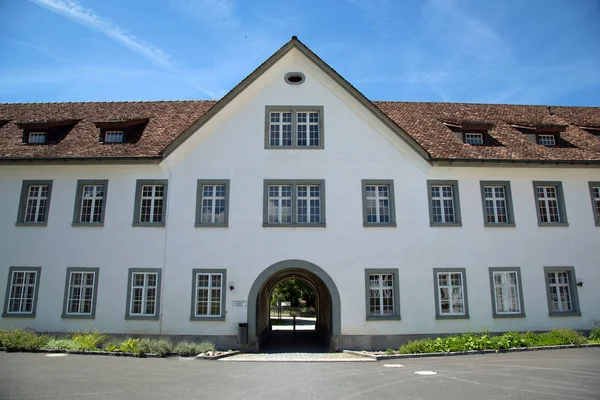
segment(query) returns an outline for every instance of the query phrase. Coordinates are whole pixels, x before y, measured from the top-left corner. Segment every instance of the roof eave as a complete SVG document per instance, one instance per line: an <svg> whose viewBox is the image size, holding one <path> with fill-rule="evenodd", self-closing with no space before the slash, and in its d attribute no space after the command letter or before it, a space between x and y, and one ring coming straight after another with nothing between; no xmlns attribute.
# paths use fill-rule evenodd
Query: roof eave
<svg viewBox="0 0 600 400"><path fill-rule="evenodd" d="M30 165L51 164L55 165L74 164L101 165L114 164L118 164L122 165L126 164L159 164L163 158L162 156L151 156L129 157L113 156L115 157L18 157L4 158L0 157L0 165L12 165L16 164L21 165Z"/></svg>
<svg viewBox="0 0 600 400"><path fill-rule="evenodd" d="M571 166L596 168L600 167L600 160L561 160L509 159L478 159L456 158L432 158L431 161L434 166L478 167L495 165L498 166L515 166L519 167L530 166L558 167Z"/></svg>

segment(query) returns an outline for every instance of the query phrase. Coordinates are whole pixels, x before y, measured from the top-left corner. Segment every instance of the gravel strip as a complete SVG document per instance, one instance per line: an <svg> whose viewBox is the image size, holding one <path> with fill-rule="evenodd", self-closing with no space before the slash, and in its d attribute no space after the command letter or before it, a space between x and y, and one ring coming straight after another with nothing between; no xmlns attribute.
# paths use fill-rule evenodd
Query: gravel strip
<svg viewBox="0 0 600 400"><path fill-rule="evenodd" d="M372 362L377 360L372 358L346 353L242 353L218 360L218 361L229 362L306 362Z"/></svg>

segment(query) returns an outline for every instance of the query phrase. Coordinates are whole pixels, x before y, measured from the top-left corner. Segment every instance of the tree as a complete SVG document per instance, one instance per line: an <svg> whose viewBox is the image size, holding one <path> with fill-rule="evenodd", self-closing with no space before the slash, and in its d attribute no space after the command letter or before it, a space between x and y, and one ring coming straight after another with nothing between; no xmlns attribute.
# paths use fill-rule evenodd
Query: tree
<svg viewBox="0 0 600 400"><path fill-rule="evenodd" d="M312 287L303 280L297 279L288 279L277 284L273 291L271 298L271 305L276 305L280 302L290 302L291 307L298 307L301 299L305 301L307 306L314 307L316 302L316 296Z"/></svg>

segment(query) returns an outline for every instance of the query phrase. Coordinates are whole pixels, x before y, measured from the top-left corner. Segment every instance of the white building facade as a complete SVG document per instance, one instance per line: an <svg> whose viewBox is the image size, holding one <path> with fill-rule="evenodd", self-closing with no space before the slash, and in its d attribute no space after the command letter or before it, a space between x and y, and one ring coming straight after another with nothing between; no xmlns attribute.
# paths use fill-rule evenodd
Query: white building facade
<svg viewBox="0 0 600 400"><path fill-rule="evenodd" d="M91 328L115 334L163 335L208 337L222 347L239 346L257 349L269 332L268 297L274 284L292 276L307 280L318 290L318 328L333 349L394 347L414 337L478 331L540 331L566 327L585 331L599 325L600 315L600 264L596 247L600 241L600 165L594 160L578 163L477 163L432 161L418 143L384 118L316 58L298 40L294 39L216 106L166 147L161 157L150 162L79 158L72 160L4 158L0 170L0 286L5 292L0 329L29 327L52 332ZM119 146L119 130L99 127L105 146ZM238 323L248 323L248 344L238 344ZM25 129L32 147L37 138Z"/></svg>

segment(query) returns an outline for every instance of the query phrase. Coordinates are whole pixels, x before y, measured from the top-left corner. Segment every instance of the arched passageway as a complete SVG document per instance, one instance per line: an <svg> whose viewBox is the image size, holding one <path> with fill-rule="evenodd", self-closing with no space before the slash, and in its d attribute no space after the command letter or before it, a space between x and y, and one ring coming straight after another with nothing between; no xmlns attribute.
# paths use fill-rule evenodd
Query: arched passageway
<svg viewBox="0 0 600 400"><path fill-rule="evenodd" d="M270 297L275 285L287 279L302 279L311 285L315 290L317 299L316 308L316 318L315 331L310 334L304 334L301 338L305 344L308 339L316 344L320 344L333 351L338 350L338 343L341 330L341 320L340 299L338 290L330 276L322 269L316 265L302 260L285 260L272 265L263 271L257 278L251 288L248 299L248 348L257 352L265 345L272 334L270 323ZM288 333L278 333L280 336L278 340L286 340L286 335L291 335L292 331Z"/></svg>

